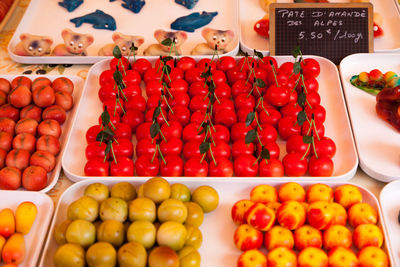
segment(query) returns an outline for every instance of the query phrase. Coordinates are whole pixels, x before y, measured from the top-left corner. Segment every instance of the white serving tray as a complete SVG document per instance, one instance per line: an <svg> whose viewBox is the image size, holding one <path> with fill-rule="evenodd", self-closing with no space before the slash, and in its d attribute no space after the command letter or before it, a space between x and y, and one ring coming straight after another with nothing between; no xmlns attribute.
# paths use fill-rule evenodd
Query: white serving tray
<svg viewBox="0 0 400 267"><path fill-rule="evenodd" d="M32 201L37 207L38 212L35 220L29 233L24 237L26 250L25 259L19 266L22 267L29 267L36 266L39 260L42 248L44 244L54 209L54 205L52 199L45 194L37 192L19 191L0 190L1 201L0 204L0 209L9 208L15 212L19 204L26 201ZM1 267L4 264L0 264Z"/></svg>
<svg viewBox="0 0 400 267"><path fill-rule="evenodd" d="M340 80L336 66L330 61L324 58L312 56L320 63L321 68L321 72L318 78L321 98L321 103L327 110L325 126L325 135L332 138L336 142L337 152L333 159L335 168L333 175L330 177L306 177L303 179L315 180L317 179L330 181L335 180L347 180L352 178L357 170L358 162L355 146L341 88ZM109 65L109 61L105 60L94 65L89 72L85 84L84 94L69 136L62 162L64 172L69 179L75 182L92 178L84 175L84 167L86 163L85 152L86 143L85 134L88 128L93 125L98 124L97 120L102 111L102 105L98 98L99 82L99 76ZM279 65L285 62L294 60L288 56L276 57ZM278 142L281 149L281 159L286 153L285 142ZM137 143L134 137L133 144ZM269 177L266 179L278 179ZM233 179L229 176L228 180Z"/></svg>
<svg viewBox="0 0 400 267"><path fill-rule="evenodd" d="M61 127L62 133L59 139L61 147L60 153L56 156L56 164L53 170L48 173L48 183L46 187L39 191L44 193L47 192L55 186L59 178L61 170L61 159L64 152L65 144L75 116L79 103L81 99L84 81L80 78L76 76L60 75L22 75L27 77L31 79L32 81L36 78L41 77L46 77L52 81L59 77L64 77L68 78L73 82L74 86L73 96L74 104L72 109L67 112L67 117L65 122ZM1 78L5 78L11 82L15 77L22 76L20 75L0 75Z"/></svg>
<svg viewBox="0 0 400 267"><path fill-rule="evenodd" d="M400 75L400 54L356 54L344 58L340 64L340 70L342 82L357 148L361 168L370 176L378 180L385 182L389 182L400 178L400 133L387 122L378 117L375 110L376 102L376 97L351 85L350 79L353 75L357 75L361 72L368 72L374 69L378 69L384 73L391 70Z"/></svg>
<svg viewBox="0 0 400 267"><path fill-rule="evenodd" d="M385 228L389 243L389 251L393 262L392 266L400 266L400 241L398 237L400 234L400 224L398 218L400 210L400 181L395 181L386 185L382 190L379 197L383 218L385 222L386 227Z"/></svg>
<svg viewBox="0 0 400 267"><path fill-rule="evenodd" d="M259 0L240 0L239 4L240 8L240 25L241 29L240 42L240 46L241 50L252 55L255 49L261 52L265 55L269 55L269 39L259 36L253 29L255 23L262 18L266 14L259 4ZM374 6L374 12L378 12L381 14L383 21L381 26L384 32L384 36L379 38L374 38L374 48L375 52L400 52L400 36L398 33L398 25L400 25L400 10L396 4L395 0L369 0ZM350 2L346 0L330 0L329 3L337 3ZM292 0L277 0L276 3L292 3Z"/></svg>
<svg viewBox="0 0 400 267"><path fill-rule="evenodd" d="M171 31L170 24L177 18L195 12L207 11L211 12L218 11L218 15L206 27L224 30L233 30L236 38L232 41L232 50L225 55L236 55L239 49L239 35L238 0L202 0L191 10L177 4L172 0L147 0L140 13L136 14L120 6L122 1L109 2L109 0L87 0L71 13L58 5L59 0L32 0L25 13L8 46L9 55L16 62L28 64L56 63L83 64L92 64L108 57L98 56L99 49L112 42L112 31L95 29L89 24L84 24L77 29L69 20L95 11L99 9L111 15L115 18L117 25L116 31L126 34L144 36L144 43L139 47L138 55L142 55L145 48L156 42L154 35L155 30L160 29ZM25 33L50 36L54 39L53 48L56 44L63 43L61 32L65 27L80 33L91 33L94 37L94 42L88 49L88 56L49 56L39 57L19 56L13 53L13 49L19 41L20 34ZM193 33L188 33L188 38L182 46L182 55L189 55L194 46L205 41L201 34L202 27Z"/></svg>
<svg viewBox="0 0 400 267"><path fill-rule="evenodd" d="M192 191L197 187L203 185L208 185L213 187L219 194L219 205L217 209L212 212L205 214L204 221L200 228L203 234L203 243L199 250L201 257L201 267L212 266L218 267L229 266L235 266L238 258L242 252L235 245L233 241L233 236L237 227L233 222L231 218L231 209L234 203L241 199L249 199L251 189L257 185L264 183L258 179L240 178L240 183L230 183L223 179L215 178L199 178L189 181L178 178L167 178L170 184L177 183L182 183L188 186ZM39 266L45 267L49 267L53 266L53 256L58 246L53 237L53 233L56 226L66 219L68 205L83 195L85 187L93 183L100 182L106 184L110 187L114 184L120 182L131 182L137 189L144 181L139 178L119 178L115 177L106 179L93 179L80 182L73 185L65 191L61 197L57 206L54 218L48 236L42 257ZM375 196L363 187L353 184L358 187L363 196L363 201L372 205L379 212L379 226L384 229L386 227L382 221L382 213L378 201ZM263 181L267 184L277 187L290 180L279 180L271 181ZM311 182L297 181L301 185L306 187L310 185L322 181L316 180ZM334 188L344 183L327 182L326 184ZM385 247L389 246L385 237ZM392 262L391 266L395 266Z"/></svg>

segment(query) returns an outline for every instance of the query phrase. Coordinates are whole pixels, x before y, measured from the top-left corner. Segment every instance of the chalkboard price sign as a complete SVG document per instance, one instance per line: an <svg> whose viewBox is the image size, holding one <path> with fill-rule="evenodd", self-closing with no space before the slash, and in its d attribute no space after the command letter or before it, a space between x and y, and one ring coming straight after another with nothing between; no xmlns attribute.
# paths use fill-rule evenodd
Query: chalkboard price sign
<svg viewBox="0 0 400 267"><path fill-rule="evenodd" d="M290 55L294 47L299 45L303 54L323 56L331 60L338 65L342 59L348 55L356 53L364 53L373 52L373 12L371 3L342 3L338 4L330 3L297 3L285 4L275 3L270 5L270 49L271 55Z"/></svg>

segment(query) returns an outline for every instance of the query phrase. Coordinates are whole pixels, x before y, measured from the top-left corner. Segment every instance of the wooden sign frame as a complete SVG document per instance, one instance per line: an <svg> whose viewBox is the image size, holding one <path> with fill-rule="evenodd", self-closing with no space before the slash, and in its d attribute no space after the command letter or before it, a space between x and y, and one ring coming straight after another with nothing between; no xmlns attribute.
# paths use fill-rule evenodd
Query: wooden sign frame
<svg viewBox="0 0 400 267"><path fill-rule="evenodd" d="M368 9L368 53L374 53L373 43L374 39L373 34L373 5L370 3L272 3L269 8L270 20L270 55L276 55L276 9L322 9L326 8L327 10L334 9L338 9L357 8L361 8ZM294 43L293 48L298 44Z"/></svg>

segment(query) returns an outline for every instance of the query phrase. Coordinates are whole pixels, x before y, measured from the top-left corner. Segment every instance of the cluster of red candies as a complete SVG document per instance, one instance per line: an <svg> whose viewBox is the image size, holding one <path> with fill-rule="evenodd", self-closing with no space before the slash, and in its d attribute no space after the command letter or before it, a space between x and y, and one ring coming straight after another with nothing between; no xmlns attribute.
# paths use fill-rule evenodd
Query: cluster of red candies
<svg viewBox="0 0 400 267"><path fill-rule="evenodd" d="M98 93L104 110L99 119L99 124L89 128L86 137L87 141L85 175L92 176L130 176L134 175L145 176L258 176L303 176L308 172L313 176L330 176L333 171L333 163L331 159L337 151L334 142L329 138L324 136L325 109L320 105L319 86L316 78L320 72L319 62L311 58L292 62L286 62L279 66L273 57L264 57L258 56L237 58L226 56L214 60L205 58L198 61L190 57L171 58L165 57L158 59L153 66L147 59L139 58L131 64L124 57L111 60L109 69L102 72L99 78L100 88ZM287 142L287 154L280 160L281 151L277 141L278 136ZM135 149L131 139L135 133L137 143ZM141 92L144 83L146 98ZM137 157L133 162L134 149Z"/></svg>
<svg viewBox="0 0 400 267"><path fill-rule="evenodd" d="M47 184L47 173L54 169L56 162L56 157L59 153L61 148L59 139L62 132L62 125L66 119L67 113L73 106L73 97L74 83L66 77L61 77L52 81L45 77L39 77L33 80L25 76L19 76L11 80L0 78L0 189L15 190L22 186L29 190L42 190Z"/></svg>

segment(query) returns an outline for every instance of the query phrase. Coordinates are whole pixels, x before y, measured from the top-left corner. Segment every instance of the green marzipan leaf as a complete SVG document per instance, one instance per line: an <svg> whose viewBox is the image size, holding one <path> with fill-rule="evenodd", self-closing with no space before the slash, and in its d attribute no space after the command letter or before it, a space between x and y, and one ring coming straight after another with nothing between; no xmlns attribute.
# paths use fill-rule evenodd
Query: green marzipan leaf
<svg viewBox="0 0 400 267"><path fill-rule="evenodd" d="M306 120L307 118L306 112L303 110L299 112L297 116L297 121L299 126L302 126Z"/></svg>
<svg viewBox="0 0 400 267"><path fill-rule="evenodd" d="M120 57L121 59L122 54L121 56L121 51L119 47L116 45L113 50L113 55L114 57L119 59Z"/></svg>
<svg viewBox="0 0 400 267"><path fill-rule="evenodd" d="M313 136L310 136L307 135L303 136L303 142L306 144L312 144L313 142Z"/></svg>
<svg viewBox="0 0 400 267"><path fill-rule="evenodd" d="M263 57L263 54L255 49L254 48L254 53L259 59L263 59L264 55Z"/></svg>
<svg viewBox="0 0 400 267"><path fill-rule="evenodd" d="M260 155L262 159L266 159L269 160L270 158L270 154L269 150L263 147L263 148Z"/></svg>
<svg viewBox="0 0 400 267"><path fill-rule="evenodd" d="M257 130L253 129L249 131L248 131L245 137L245 143L247 144L251 143L255 141L257 132L255 131Z"/></svg>
<svg viewBox="0 0 400 267"><path fill-rule="evenodd" d="M202 144L201 142L199 149L200 149L200 153L202 154L206 153L209 149L210 145L208 142L203 142Z"/></svg>
<svg viewBox="0 0 400 267"><path fill-rule="evenodd" d="M155 108L152 119L154 121L156 121L159 115L160 115L160 110L161 112L160 104L159 106Z"/></svg>
<svg viewBox="0 0 400 267"><path fill-rule="evenodd" d="M298 96L297 102L299 105L303 107L305 104L306 98L306 94L303 92L301 92Z"/></svg>
<svg viewBox="0 0 400 267"><path fill-rule="evenodd" d="M155 138L158 134L160 131L160 125L156 122L157 123L153 123L150 128L150 134L151 138Z"/></svg>
<svg viewBox="0 0 400 267"><path fill-rule="evenodd" d="M260 78L257 78L256 81L257 86L260 88L262 88L266 86L265 82Z"/></svg>
<svg viewBox="0 0 400 267"><path fill-rule="evenodd" d="M171 38L168 38L164 39L161 43L162 45L167 46L171 46L172 44L173 43Z"/></svg>
<svg viewBox="0 0 400 267"><path fill-rule="evenodd" d="M296 74L300 73L301 69L301 65L300 62L295 62L293 66L293 70L294 74Z"/></svg>
<svg viewBox="0 0 400 267"><path fill-rule="evenodd" d="M250 126L253 122L255 118L255 112L249 112L251 113L247 113L249 114L247 115L245 123L246 123L246 126Z"/></svg>
<svg viewBox="0 0 400 267"><path fill-rule="evenodd" d="M109 140L106 147L105 151L105 155L108 155L111 149L112 143L112 142L113 141Z"/></svg>
<svg viewBox="0 0 400 267"><path fill-rule="evenodd" d="M110 115L107 110L107 106L106 105L105 109L101 115L102 125L106 126L107 125L110 123Z"/></svg>

